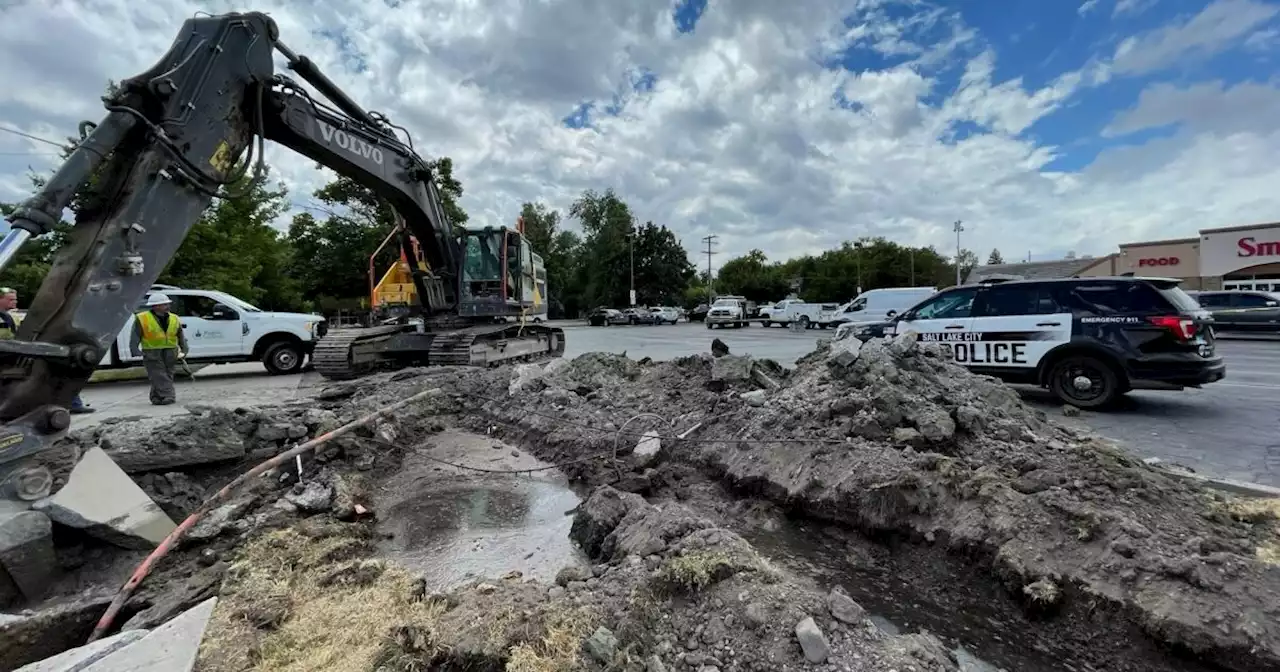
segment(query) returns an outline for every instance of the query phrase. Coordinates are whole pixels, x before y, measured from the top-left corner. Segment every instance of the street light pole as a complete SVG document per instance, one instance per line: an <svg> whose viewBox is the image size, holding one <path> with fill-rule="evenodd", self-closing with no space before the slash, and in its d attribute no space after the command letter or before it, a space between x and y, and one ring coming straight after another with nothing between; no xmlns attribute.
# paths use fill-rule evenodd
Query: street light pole
<svg viewBox="0 0 1280 672"><path fill-rule="evenodd" d="M957 244L956 263L956 284L958 287L961 283L961 239L960 235L962 231L964 231L961 220L957 220L954 224L953 228L956 235Z"/></svg>
<svg viewBox="0 0 1280 672"><path fill-rule="evenodd" d="M630 273L630 291L629 296L630 304L633 308L636 304L636 299L634 277L634 245L635 233L633 220L630 227L629 236Z"/></svg>
<svg viewBox="0 0 1280 672"><path fill-rule="evenodd" d="M862 283L863 279L862 272L862 253L863 245L861 241L856 241L854 244L856 258L857 280L857 291L855 295L862 293Z"/></svg>

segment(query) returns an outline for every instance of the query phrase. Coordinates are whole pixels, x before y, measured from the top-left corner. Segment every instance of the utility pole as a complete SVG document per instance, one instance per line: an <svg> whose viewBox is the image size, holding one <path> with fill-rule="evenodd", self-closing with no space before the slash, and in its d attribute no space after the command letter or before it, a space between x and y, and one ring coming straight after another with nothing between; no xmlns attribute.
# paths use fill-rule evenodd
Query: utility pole
<svg viewBox="0 0 1280 672"><path fill-rule="evenodd" d="M713 302L714 290L714 282L712 274L712 256L715 252L712 246L719 239L717 235L712 234L702 238L702 240L706 245L707 265L708 287L708 306Z"/></svg>
<svg viewBox="0 0 1280 672"><path fill-rule="evenodd" d="M634 268L634 246L635 234L634 217L631 222L629 233L630 274L630 288L629 297L631 307L635 307L637 298L636 299Z"/></svg>
<svg viewBox="0 0 1280 672"><path fill-rule="evenodd" d="M954 224L953 229L956 234L957 245L956 262L956 284L958 287L961 283L961 232L964 231L961 220L957 220Z"/></svg>
<svg viewBox="0 0 1280 672"><path fill-rule="evenodd" d="M914 248L909 248L910 266L910 286L915 287L915 277L914 254Z"/></svg>
<svg viewBox="0 0 1280 672"><path fill-rule="evenodd" d="M862 255L863 243L860 241L855 241L854 243L857 274L857 286L855 296L862 293Z"/></svg>

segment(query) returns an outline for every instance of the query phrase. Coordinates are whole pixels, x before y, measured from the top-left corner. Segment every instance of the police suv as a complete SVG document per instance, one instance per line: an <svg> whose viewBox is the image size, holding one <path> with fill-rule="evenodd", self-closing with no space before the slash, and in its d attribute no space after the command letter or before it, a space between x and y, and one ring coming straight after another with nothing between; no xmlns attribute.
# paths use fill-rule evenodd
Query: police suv
<svg viewBox="0 0 1280 672"><path fill-rule="evenodd" d="M1183 389L1217 381L1225 377L1225 363L1215 352L1211 315L1179 287L1176 279L1135 277L1102 277L998 281L950 288L936 294L886 322L857 328L852 334L863 340L915 330L923 341L941 343L955 362L977 372L1012 382L1045 386L1061 401L1083 408L1104 407L1131 389Z"/></svg>

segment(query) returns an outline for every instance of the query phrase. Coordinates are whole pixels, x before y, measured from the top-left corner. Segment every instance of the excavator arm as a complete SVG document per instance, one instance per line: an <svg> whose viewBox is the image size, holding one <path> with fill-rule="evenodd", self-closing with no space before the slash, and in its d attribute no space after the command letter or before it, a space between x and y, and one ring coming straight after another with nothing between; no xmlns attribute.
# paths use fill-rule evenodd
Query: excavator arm
<svg viewBox="0 0 1280 672"><path fill-rule="evenodd" d="M425 312L449 312L456 307L462 248L443 208L430 168L384 117L362 110L305 57L297 55L280 42L275 21L257 12L187 19L169 51L150 69L126 80L104 99L108 115L96 125L82 123L82 140L50 180L8 218L13 227L0 244L0 268L7 264L26 240L51 231L76 194L90 184L95 197L79 208L76 223L30 306L14 340L0 341L0 466L0 498L33 500L50 494L54 473L38 458L71 424L67 409L194 224L216 196L245 183L248 170L261 171L264 139L276 141L366 186L393 205L403 224L420 243L431 270L414 274ZM331 102L322 102L273 69L276 55Z"/></svg>

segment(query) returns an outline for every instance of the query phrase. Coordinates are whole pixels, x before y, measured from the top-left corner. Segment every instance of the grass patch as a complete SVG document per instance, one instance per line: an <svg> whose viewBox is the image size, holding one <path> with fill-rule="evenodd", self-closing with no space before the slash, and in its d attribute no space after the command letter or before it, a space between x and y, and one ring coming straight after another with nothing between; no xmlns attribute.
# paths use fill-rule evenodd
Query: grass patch
<svg viewBox="0 0 1280 672"><path fill-rule="evenodd" d="M413 578L398 568L388 567L369 582L333 582L329 577L345 563L364 564L352 558L367 547L367 540L349 536L356 526L344 526L342 533L329 535L330 530L304 532L295 527L271 532L247 544L231 569L200 652L199 669L214 672L255 669L285 672L321 670L374 670L382 663L389 672L414 669L405 661L391 665L389 650L413 650L414 657L427 662L437 653L433 628L446 606L414 599ZM406 632L415 634L402 641Z"/></svg>
<svg viewBox="0 0 1280 672"><path fill-rule="evenodd" d="M423 582L398 566L368 557L373 551L371 526L308 519L288 528L267 532L243 546L227 574L215 612L201 646L197 669L203 672L312 672L317 670L387 672L424 672L437 669L502 670L513 672L549 672L581 668L581 642L598 624L594 613L584 607L545 601L545 587L512 581L479 584L448 595L426 595Z"/></svg>
<svg viewBox="0 0 1280 672"><path fill-rule="evenodd" d="M669 589L685 592L697 592L738 572L742 567L725 552L700 550L667 558L659 568L654 577L656 583Z"/></svg>
<svg viewBox="0 0 1280 672"><path fill-rule="evenodd" d="M1280 521L1280 498L1232 498L1225 503L1227 511L1232 517L1238 520L1255 524Z"/></svg>
<svg viewBox="0 0 1280 672"><path fill-rule="evenodd" d="M511 648L505 668L506 672L557 672L578 669L581 663L579 658L582 642L595 628L595 618L588 610L579 607L551 611L544 619L545 634L539 641L519 644Z"/></svg>
<svg viewBox="0 0 1280 672"><path fill-rule="evenodd" d="M1262 562L1275 566L1280 566L1280 498L1248 498L1238 497L1229 499L1222 504L1229 516L1237 520L1256 525L1271 525L1272 538L1258 545L1255 551L1255 557Z"/></svg>

